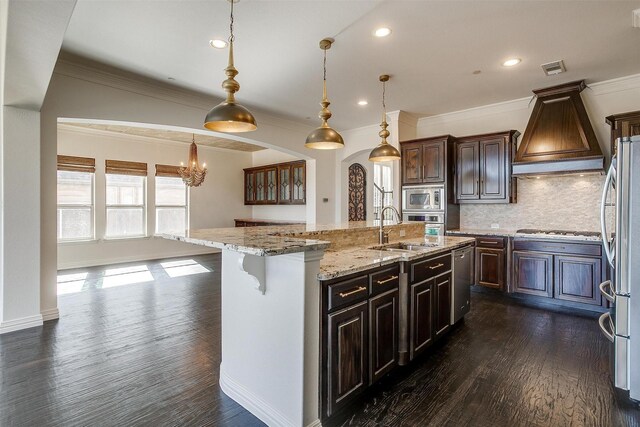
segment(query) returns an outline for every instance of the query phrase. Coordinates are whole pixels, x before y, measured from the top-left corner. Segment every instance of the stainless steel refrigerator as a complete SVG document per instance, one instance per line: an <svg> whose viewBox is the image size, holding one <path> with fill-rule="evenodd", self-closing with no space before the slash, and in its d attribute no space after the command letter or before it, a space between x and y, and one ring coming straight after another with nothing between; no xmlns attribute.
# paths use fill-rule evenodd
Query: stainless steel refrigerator
<svg viewBox="0 0 640 427"><path fill-rule="evenodd" d="M611 309L599 318L599 325L605 336L613 342L614 366L614 383L616 387L627 390L632 399L640 400L640 136L629 138L622 138L617 141L617 156L613 158L606 180L602 196L601 217L603 243L605 252L612 269L611 279L601 284L600 289L603 295L610 303ZM608 229L607 212L610 208L616 215L612 230Z"/></svg>

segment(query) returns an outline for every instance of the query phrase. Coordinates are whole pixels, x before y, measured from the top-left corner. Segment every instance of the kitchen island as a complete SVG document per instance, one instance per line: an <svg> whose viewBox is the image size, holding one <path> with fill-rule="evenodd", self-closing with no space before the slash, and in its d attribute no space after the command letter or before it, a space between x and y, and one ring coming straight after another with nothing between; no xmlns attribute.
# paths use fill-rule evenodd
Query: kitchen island
<svg viewBox="0 0 640 427"><path fill-rule="evenodd" d="M373 222L353 222L339 225L299 225L197 230L189 230L185 236L164 235L160 237L222 250L222 359L219 382L222 390L268 425L299 426L321 425L320 419L327 416L322 384L326 376L321 362L323 319L323 284L360 274L373 274L386 266L393 267L438 255L450 257L453 249L472 244L475 240L463 237L434 237L425 242L422 223L408 223L400 225L385 225L391 241L409 244L427 244L413 250L391 249L377 245L378 224Z"/></svg>

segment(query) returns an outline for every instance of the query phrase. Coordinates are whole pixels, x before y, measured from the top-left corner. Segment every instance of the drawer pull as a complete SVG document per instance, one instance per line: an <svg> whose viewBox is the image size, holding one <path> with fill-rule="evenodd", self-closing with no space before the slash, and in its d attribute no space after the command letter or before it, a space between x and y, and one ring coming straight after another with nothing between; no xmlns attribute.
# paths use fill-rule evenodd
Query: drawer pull
<svg viewBox="0 0 640 427"><path fill-rule="evenodd" d="M384 280L378 280L377 283L381 285L397 279L398 279L399 276L393 275L388 278Z"/></svg>
<svg viewBox="0 0 640 427"><path fill-rule="evenodd" d="M340 292L339 295L340 297L344 298L346 297L360 292L366 290L366 287L362 286L360 286L348 292Z"/></svg>
<svg viewBox="0 0 640 427"><path fill-rule="evenodd" d="M480 241L480 244L490 244L495 245L499 244L499 242L493 241Z"/></svg>
<svg viewBox="0 0 640 427"><path fill-rule="evenodd" d="M429 266L428 268L432 270L434 270L438 268L442 267L445 265L442 263L440 263L434 266Z"/></svg>

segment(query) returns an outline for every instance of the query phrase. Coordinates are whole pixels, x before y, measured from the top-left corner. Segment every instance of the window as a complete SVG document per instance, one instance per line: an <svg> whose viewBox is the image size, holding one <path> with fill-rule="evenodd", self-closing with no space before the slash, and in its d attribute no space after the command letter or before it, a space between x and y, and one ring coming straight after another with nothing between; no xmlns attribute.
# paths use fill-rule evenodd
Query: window
<svg viewBox="0 0 640 427"><path fill-rule="evenodd" d="M68 241L89 240L94 238L94 190L95 159L67 156L58 156L57 189L57 237L59 241Z"/></svg>
<svg viewBox="0 0 640 427"><path fill-rule="evenodd" d="M392 205L393 201L392 197L393 195L393 189L392 168L390 164L378 163L374 163L374 197L373 199L375 219L379 219L380 212L384 206ZM392 212L388 211L385 214L385 219L391 219Z"/></svg>
<svg viewBox="0 0 640 427"><path fill-rule="evenodd" d="M156 176L156 198L155 202L156 206L156 233L161 233L183 235L188 227L188 194L187 187L179 177Z"/></svg>
<svg viewBox="0 0 640 427"><path fill-rule="evenodd" d="M143 163L113 161L107 160L106 171L106 225L105 238L117 238L140 237L146 235L146 214L145 195L146 173L147 164Z"/></svg>

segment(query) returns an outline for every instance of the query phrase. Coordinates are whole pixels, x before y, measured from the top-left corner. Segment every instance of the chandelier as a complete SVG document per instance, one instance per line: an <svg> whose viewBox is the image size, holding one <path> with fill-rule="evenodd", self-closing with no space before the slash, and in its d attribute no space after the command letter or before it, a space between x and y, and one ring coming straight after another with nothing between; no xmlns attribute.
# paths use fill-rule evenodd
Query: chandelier
<svg viewBox="0 0 640 427"><path fill-rule="evenodd" d="M189 158L187 167L185 167L183 162L181 162L181 166L177 169L179 174L185 184L190 187L199 187L204 181L207 171L205 162L200 168L198 161L197 146L195 142L195 135L192 133L192 142L190 146Z"/></svg>

